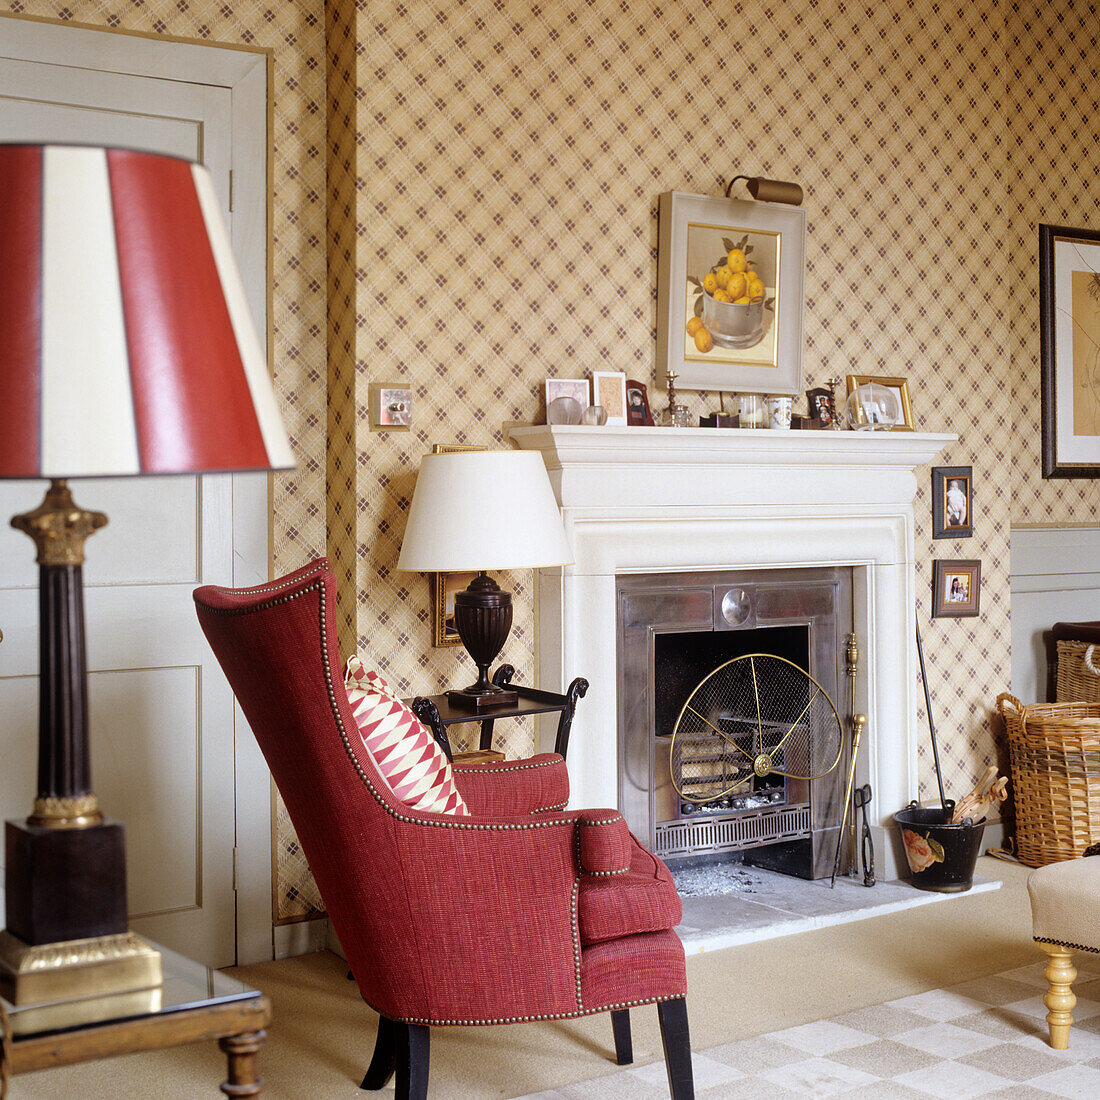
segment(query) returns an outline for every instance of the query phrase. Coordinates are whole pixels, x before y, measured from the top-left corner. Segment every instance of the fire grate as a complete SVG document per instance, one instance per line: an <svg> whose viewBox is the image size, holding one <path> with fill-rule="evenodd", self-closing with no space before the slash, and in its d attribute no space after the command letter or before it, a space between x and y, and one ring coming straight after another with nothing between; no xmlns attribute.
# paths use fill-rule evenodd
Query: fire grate
<svg viewBox="0 0 1100 1100"><path fill-rule="evenodd" d="M656 823L655 853L662 858L701 854L709 852L740 851L783 840L803 838L810 834L811 821L810 804L797 804L727 817L709 816L703 820L698 819Z"/></svg>

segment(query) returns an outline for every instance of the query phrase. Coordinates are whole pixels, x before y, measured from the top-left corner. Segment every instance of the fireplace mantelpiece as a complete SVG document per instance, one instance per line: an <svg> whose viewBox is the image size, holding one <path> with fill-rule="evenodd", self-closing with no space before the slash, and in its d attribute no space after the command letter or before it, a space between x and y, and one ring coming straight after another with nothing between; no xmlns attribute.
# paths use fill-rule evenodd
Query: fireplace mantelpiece
<svg viewBox="0 0 1100 1100"><path fill-rule="evenodd" d="M931 462L955 435L902 432L833 432L617 427L513 426L505 433L514 446L541 451L561 507L575 557L572 567L541 571L538 588L538 664L540 687L560 691L577 674L592 684L571 739L569 765L573 804L617 806L616 577L624 574L818 566L852 566L855 628L863 653L856 689L856 708L869 716L858 782L871 782L882 874L897 877L893 845L883 844L882 829L917 794L914 545L913 514L917 470Z"/></svg>

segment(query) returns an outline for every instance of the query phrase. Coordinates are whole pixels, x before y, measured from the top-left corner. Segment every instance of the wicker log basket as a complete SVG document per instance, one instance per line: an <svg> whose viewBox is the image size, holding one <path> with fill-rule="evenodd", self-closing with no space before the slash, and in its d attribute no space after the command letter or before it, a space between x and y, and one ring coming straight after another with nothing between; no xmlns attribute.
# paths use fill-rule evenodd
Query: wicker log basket
<svg viewBox="0 0 1100 1100"><path fill-rule="evenodd" d="M1005 723L1009 744L1016 817L1016 855L1023 863L1035 867L1081 856L1089 845L1100 841L1100 702L1075 702L1025 705L1007 692L997 697L997 707Z"/></svg>

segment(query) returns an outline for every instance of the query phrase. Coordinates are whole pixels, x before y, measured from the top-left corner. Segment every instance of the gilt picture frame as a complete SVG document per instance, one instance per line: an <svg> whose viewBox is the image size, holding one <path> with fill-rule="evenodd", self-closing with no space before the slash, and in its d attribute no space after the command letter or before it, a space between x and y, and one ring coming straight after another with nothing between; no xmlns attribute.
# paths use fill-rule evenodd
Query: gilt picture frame
<svg viewBox="0 0 1100 1100"><path fill-rule="evenodd" d="M454 598L456 593L466 588L478 574L474 572L445 573L438 572L431 575L432 587L432 615L433 647L457 646L462 644L454 623Z"/></svg>
<svg viewBox="0 0 1100 1100"><path fill-rule="evenodd" d="M1041 379L1041 472L1043 478L1100 478L1100 231L1039 224L1040 375Z"/></svg>
<svg viewBox="0 0 1100 1100"><path fill-rule="evenodd" d="M793 396L800 391L802 378L805 236L805 212L801 207L668 191L659 198L657 376L674 373L677 388Z"/></svg>

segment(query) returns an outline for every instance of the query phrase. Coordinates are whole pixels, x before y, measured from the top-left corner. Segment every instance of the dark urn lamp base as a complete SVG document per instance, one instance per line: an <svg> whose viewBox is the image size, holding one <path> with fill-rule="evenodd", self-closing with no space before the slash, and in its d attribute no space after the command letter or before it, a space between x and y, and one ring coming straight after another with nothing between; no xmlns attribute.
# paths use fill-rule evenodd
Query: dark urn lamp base
<svg viewBox="0 0 1100 1100"><path fill-rule="evenodd" d="M454 616L456 629L466 649L478 667L478 679L466 688L446 692L448 699L453 705L476 710L515 705L519 699L516 691L493 684L489 678L488 669L501 650L510 630L512 619L511 593L501 590L496 581L481 572L466 589L455 594Z"/></svg>

